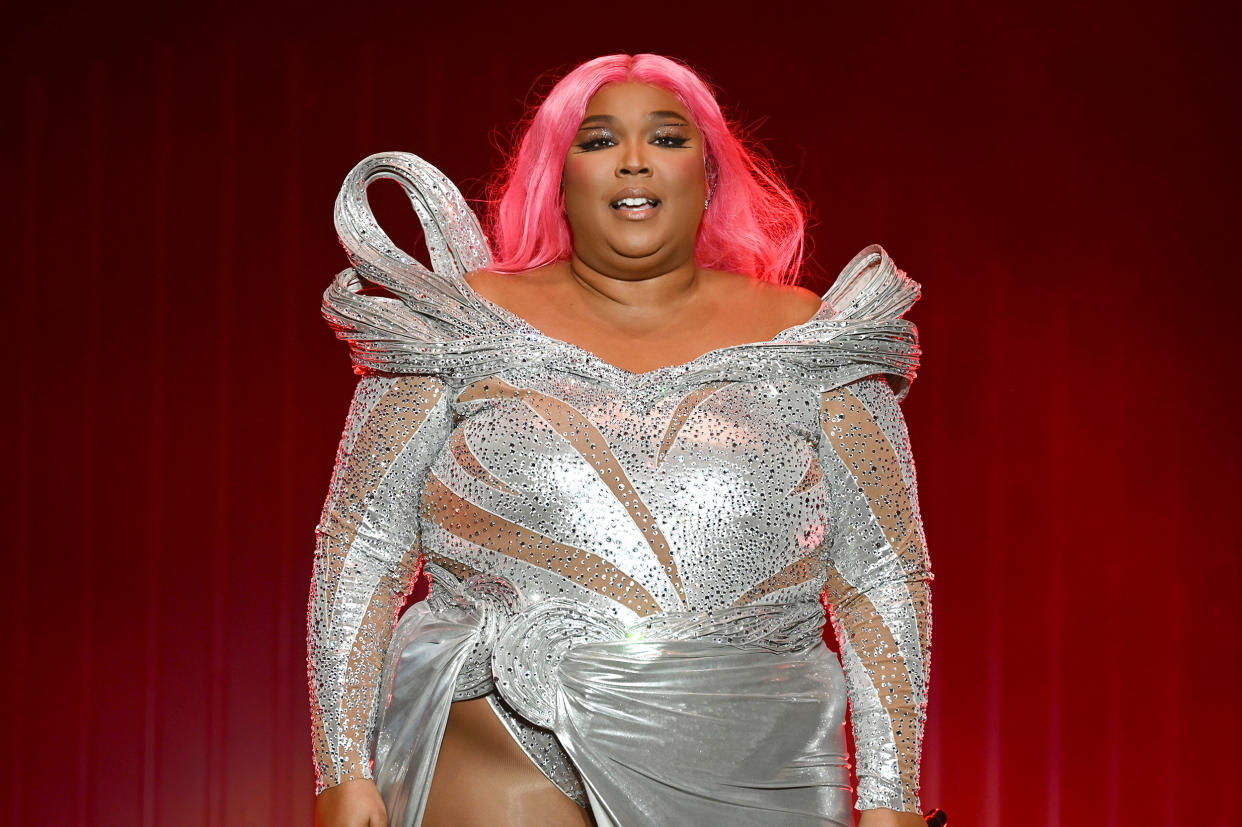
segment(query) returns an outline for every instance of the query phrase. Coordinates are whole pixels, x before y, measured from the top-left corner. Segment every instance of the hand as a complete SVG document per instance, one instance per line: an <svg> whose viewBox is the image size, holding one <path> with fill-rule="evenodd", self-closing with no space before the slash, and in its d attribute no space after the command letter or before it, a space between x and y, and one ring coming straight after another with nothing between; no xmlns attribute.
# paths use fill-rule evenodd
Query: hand
<svg viewBox="0 0 1242 827"><path fill-rule="evenodd" d="M369 779L352 779L324 790L318 797L315 804L315 827L388 827L386 807L375 783Z"/></svg>
<svg viewBox="0 0 1242 827"><path fill-rule="evenodd" d="M861 811L861 816L858 823L858 827L928 827L925 819L919 813L900 812L886 808L878 808Z"/></svg>

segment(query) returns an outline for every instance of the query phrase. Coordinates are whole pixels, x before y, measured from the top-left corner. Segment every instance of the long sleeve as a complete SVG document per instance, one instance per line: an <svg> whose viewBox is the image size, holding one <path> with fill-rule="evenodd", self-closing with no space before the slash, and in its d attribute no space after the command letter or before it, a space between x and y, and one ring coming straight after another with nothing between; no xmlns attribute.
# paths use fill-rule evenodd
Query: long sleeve
<svg viewBox="0 0 1242 827"><path fill-rule="evenodd" d="M358 381L337 455L328 494L316 531L316 544L308 607L307 651L316 793L351 779L372 778L369 742L379 708L378 688L384 655L393 635L397 614L413 586L420 566L418 506L429 463L448 437L449 417L443 383L427 376L367 376Z"/></svg>
<svg viewBox="0 0 1242 827"><path fill-rule="evenodd" d="M859 783L856 806L860 810L882 808L919 813L919 765L930 675L931 617L931 572L919 512L915 472L905 422L893 392L883 378L869 377L821 394L820 462L829 485L831 523L826 544L828 568L825 599L832 607L832 621L847 679Z"/></svg>

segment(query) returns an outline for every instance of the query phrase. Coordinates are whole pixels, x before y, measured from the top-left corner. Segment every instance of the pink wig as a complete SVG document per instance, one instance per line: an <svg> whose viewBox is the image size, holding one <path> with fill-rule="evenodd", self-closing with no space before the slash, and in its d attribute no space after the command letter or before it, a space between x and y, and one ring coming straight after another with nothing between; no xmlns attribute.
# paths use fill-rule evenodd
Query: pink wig
<svg viewBox="0 0 1242 827"><path fill-rule="evenodd" d="M705 81L685 64L654 54L602 56L581 64L559 80L530 117L515 154L506 162L492 190L488 218L496 259L493 269L500 272L519 272L571 257L572 236L564 213L561 181L564 162L591 97L607 83L639 82L666 89L680 101L704 137L704 153L716 176L716 187L699 228L694 252L699 267L737 272L784 284L797 280L802 264L806 224L802 206L764 155L738 138Z"/></svg>

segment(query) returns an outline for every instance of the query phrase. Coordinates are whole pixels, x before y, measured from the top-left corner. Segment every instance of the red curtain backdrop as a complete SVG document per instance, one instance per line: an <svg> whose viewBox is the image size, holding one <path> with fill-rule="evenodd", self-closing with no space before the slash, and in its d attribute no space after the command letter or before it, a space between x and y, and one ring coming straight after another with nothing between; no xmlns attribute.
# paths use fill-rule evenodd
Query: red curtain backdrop
<svg viewBox="0 0 1242 827"><path fill-rule="evenodd" d="M905 406L918 466L924 519L935 571L933 675L923 769L923 803L946 808L954 825L1233 825L1239 757L1239 544L1229 516L1240 495L1235 343L1238 109L1230 88L1231 22L1205 6L1070 2L960 4L815 3L802 8L439 4L434 8L254 3L208 14L155 8L23 5L5 32L2 165L7 355L4 647L2 817L20 825L310 825L313 803L304 639L313 536L355 377L318 311L321 293L345 261L331 226L332 203L344 174L367 153L400 148L428 158L477 199L541 73L612 51L658 51L700 66L815 207L813 287L820 291L859 248L878 241L925 290L914 310L926 360ZM394 188L377 187L378 210L396 239L413 245L418 227Z"/></svg>

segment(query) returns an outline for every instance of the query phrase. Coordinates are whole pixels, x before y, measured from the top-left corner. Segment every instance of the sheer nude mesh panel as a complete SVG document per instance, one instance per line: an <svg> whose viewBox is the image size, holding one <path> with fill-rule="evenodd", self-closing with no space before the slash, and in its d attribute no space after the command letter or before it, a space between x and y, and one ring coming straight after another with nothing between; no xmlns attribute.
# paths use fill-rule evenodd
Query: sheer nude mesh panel
<svg viewBox="0 0 1242 827"><path fill-rule="evenodd" d="M624 470L616 459L602 433L581 413L563 401L530 389L517 388L502 380L491 378L476 382L466 387L459 395L460 402L489 398L511 398L521 400L545 421L578 452L623 506L662 566L674 587L683 609L686 605L684 588L668 542L653 514L639 496Z"/></svg>
<svg viewBox="0 0 1242 827"><path fill-rule="evenodd" d="M723 382L702 386L688 394L679 402L670 418L658 449L656 460L657 465L662 463L666 454L675 442L680 432L697 406L710 396L731 383Z"/></svg>
<svg viewBox="0 0 1242 827"><path fill-rule="evenodd" d="M643 616L659 611L659 607L649 593L639 584L611 563L590 552L561 543L489 512L456 494L432 473L424 488L424 512L431 521L450 533L471 543L529 563L557 574L612 600L619 602Z"/></svg>
<svg viewBox="0 0 1242 827"><path fill-rule="evenodd" d="M515 496L518 492L493 475L482 463L469 447L464 431L456 430L451 438L451 451L458 465L470 475L492 487Z"/></svg>
<svg viewBox="0 0 1242 827"><path fill-rule="evenodd" d="M823 473L821 464L813 459L799 482L790 492L790 496L800 494L810 490L823 481Z"/></svg>
<svg viewBox="0 0 1242 827"><path fill-rule="evenodd" d="M898 779L863 777L860 758L859 809L881 806L917 812L918 765L926 707L926 690L930 674L930 573L917 503L911 494L913 468L903 471L901 459L868 408L847 386L822 395L821 425L828 444L820 453L833 452L853 476L885 541L876 561L854 564L854 583L830 561L825 582L825 599L832 604L834 632L860 658L866 676L850 675L851 701L858 749L873 749L879 754L887 752L889 741L896 753ZM915 618L912 630L918 640L901 640L887 622L902 612ZM880 738L872 709L886 713L888 730ZM874 531L870 526L833 526L834 533ZM908 661L916 655L922 664L922 673L912 673ZM903 420L897 437L905 439Z"/></svg>
<svg viewBox="0 0 1242 827"><path fill-rule="evenodd" d="M360 382L337 456L328 497L316 529L316 550L308 612L308 667L317 793L346 780L372 777L367 737L374 723L382 658L393 633L397 613L412 587L421 565L417 544L417 491L409 491L425 470L420 431L430 412L442 401L443 385L427 377L366 377ZM382 391L382 396L368 407L365 394ZM386 532L389 526L402 526L400 531ZM351 444L347 435L356 430Z"/></svg>
<svg viewBox="0 0 1242 827"><path fill-rule="evenodd" d="M912 691L909 668L890 630L867 595L856 595L848 611L838 611L835 606L831 617L837 639L846 639L867 666L870 680L889 719L901 777L903 801L909 807L914 808L919 770L917 763L921 750L921 741L925 710ZM926 582L905 583L911 600L917 605L930 605L930 588ZM831 569L826 598L831 604L844 588L847 595L853 590Z"/></svg>
<svg viewBox="0 0 1242 827"><path fill-rule="evenodd" d="M426 555L427 562L432 563L450 572L460 581L464 581L480 572L478 570L467 564L436 553L428 552Z"/></svg>
<svg viewBox="0 0 1242 827"><path fill-rule="evenodd" d="M812 557L806 557L794 562L781 571L765 579L739 597L733 604L738 606L751 603L773 592L813 580L822 580L825 573L825 565L822 560Z"/></svg>
<svg viewBox="0 0 1242 827"><path fill-rule="evenodd" d="M379 486L392 462L421 424L428 410L439 400L440 388L433 386L416 386L406 382L398 382L391 385L371 409L354 441L352 451L342 456L338 449L338 465L333 471L332 494L327 500L317 529L322 543L328 544L325 548L348 550L352 544L359 524L366 512L365 499ZM348 554L331 554L327 560L332 586L340 585L340 570Z"/></svg>
<svg viewBox="0 0 1242 827"><path fill-rule="evenodd" d="M845 387L822 396L822 424L833 448L854 474L885 536L897 555L902 571L918 573L928 570L927 553L917 506L910 496L909 487L895 451L863 402ZM920 639L926 639L926 628L920 626ZM921 612L918 619L922 623L926 619Z"/></svg>

